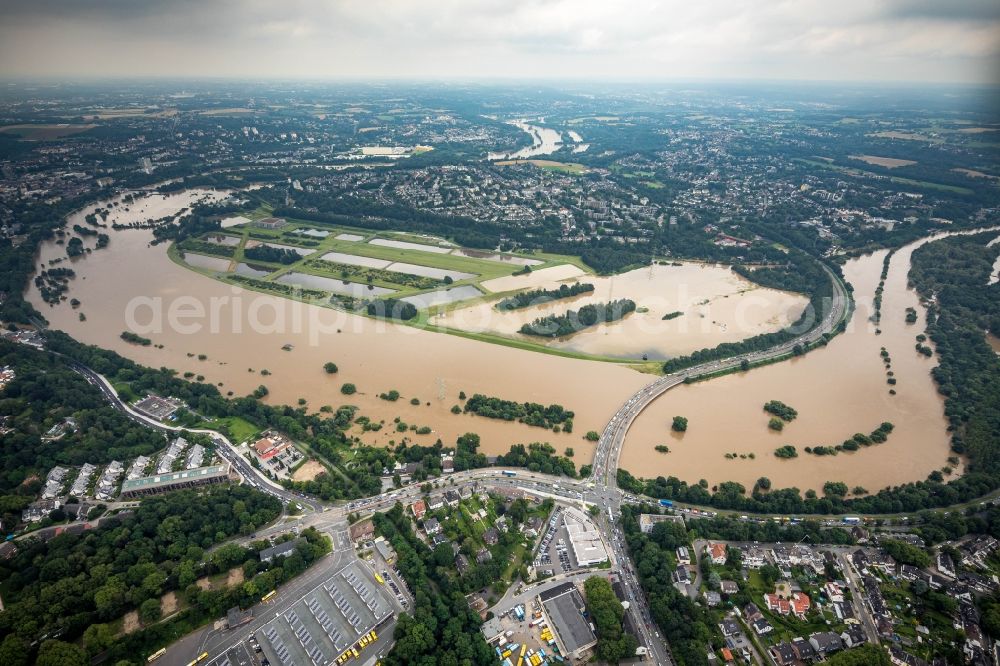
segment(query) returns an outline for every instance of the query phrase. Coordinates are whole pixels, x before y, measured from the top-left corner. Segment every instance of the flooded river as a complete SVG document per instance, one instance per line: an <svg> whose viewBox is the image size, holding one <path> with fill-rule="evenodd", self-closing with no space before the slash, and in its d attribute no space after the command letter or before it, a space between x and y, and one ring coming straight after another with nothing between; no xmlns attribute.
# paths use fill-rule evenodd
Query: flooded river
<svg viewBox="0 0 1000 666"><path fill-rule="evenodd" d="M911 252L922 240L893 254L883 296L880 336L869 321L885 251L850 261L845 267L845 277L853 285L857 306L847 332L834 338L828 346L791 361L674 389L652 404L633 424L621 460L621 467L641 476L671 475L695 484L705 478L711 486L726 480L737 480L750 490L759 477L768 477L775 488L790 487L821 492L824 481L841 481L873 492L887 486L920 479L948 464L949 444L941 399L929 374L937 361L915 352L915 335L923 332L924 312L915 292L906 287ZM897 426L886 443L822 458L803 452L804 446L837 445L858 432L869 433L885 420ZM765 402L778 399L798 410L799 416L779 433L767 429L769 416L762 408ZM787 461L774 457L774 449L787 443L798 447L799 457ZM890 388L880 354L882 345L888 350L897 384ZM681 436L670 431L670 423L675 414L689 418L689 430ZM917 308L920 324L906 324L906 307ZM654 451L658 444L666 444L671 451L665 454ZM756 459L741 459L738 455L752 453ZM736 459L725 459L728 452L737 454Z"/></svg>
<svg viewBox="0 0 1000 666"><path fill-rule="evenodd" d="M523 121L515 121L511 124L528 133L532 139L532 146L508 153L488 153L488 160L495 160L526 159L554 153L562 147L562 136L559 131L549 128L529 124Z"/></svg>
<svg viewBox="0 0 1000 666"><path fill-rule="evenodd" d="M357 404L360 414L388 421L383 431L363 435L366 442L383 444L402 436L394 431L393 418L435 430L430 436L410 436L417 442L432 443L438 437L451 445L462 432L479 432L485 453L503 453L514 443L549 441L560 451L572 446L577 464L589 463L594 447L582 437L589 430L601 430L619 404L650 379L625 367L538 354L382 322L233 287L173 263L163 245L150 247L151 233L143 230L110 231L111 245L71 263L78 277L70 283L70 297L79 299L87 320L82 323L67 301L53 308L45 304L31 285L27 297L48 319L52 327L64 330L79 340L112 349L142 364L203 374L206 382L223 383L219 390L245 396L262 383L269 388L268 402L294 404L302 396L315 411L322 405ZM512 400L562 404L576 413L574 434L556 433L525 425L450 413L460 391L479 392ZM175 196L133 204L131 212L117 211L118 222L159 217L189 204L189 197ZM165 348L134 346L118 338L128 328ZM66 255L64 247L49 243L42 246L40 262ZM379 393L397 389L403 396L394 404L377 398ZM356 383L359 393L347 398L339 390L344 382ZM329 360L339 365L339 374L328 376L322 367ZM80 222L87 210L70 220L69 226ZM420 406L409 405L413 397L421 399ZM163 325L155 324L153 315L159 315ZM262 368L273 374L261 377Z"/></svg>
<svg viewBox="0 0 1000 666"><path fill-rule="evenodd" d="M71 262L77 274L68 297L80 299L84 322L67 302L50 308L30 285L27 296L52 324L80 340L114 350L145 365L193 372L237 395L245 395L261 384L268 386L270 403L294 404L301 396L313 410L323 405L355 404L363 415L386 420L387 427L362 439L379 445L400 437L391 425L394 418L435 431L412 439L429 444L439 437L448 444L467 430L481 434L485 453L505 452L513 442L549 441L560 451L572 446L577 464L590 462L594 448L582 436L589 430L601 430L620 404L651 378L619 365L545 355L387 323L233 287L171 262L164 246L149 246L149 230L109 231L111 245ZM871 490L921 478L944 465L948 450L941 402L928 375L935 362L914 352L914 339L922 324L905 325L905 307L923 311L905 278L911 247L895 253L885 290L881 337L866 324L882 263L882 253L849 262L845 273L855 287L859 308L847 333L804 358L670 391L642 414L630 433L622 458L623 467L639 475L671 474L693 482L736 479L750 487L759 476L768 476L776 487L820 488L825 480L842 480ZM460 391L562 405L577 412L573 434L558 434L524 425L450 413ZM804 445L835 444L856 432L869 432L885 419L897 425L887 443L825 459L802 453ZM189 205L200 193L141 198L126 212L117 207L112 217L123 223L161 217ZM799 410L799 417L780 434L768 432L764 401L780 399ZM898 381L896 396L890 396L878 350L887 346ZM772 457L773 449L786 442L798 445L801 457L787 462ZM129 345L118 337L127 328L163 347ZM689 417L689 431L680 439L668 430L673 414ZM65 255L65 247L46 242L41 249L39 264ZM724 460L725 452L756 453L756 460ZM377 394L394 389L402 393L399 402L380 401ZM356 383L359 393L347 398L338 390L343 382ZM321 367L330 360L341 369L331 377ZM668 444L671 454L655 453L656 444ZM87 209L68 221L80 224Z"/></svg>

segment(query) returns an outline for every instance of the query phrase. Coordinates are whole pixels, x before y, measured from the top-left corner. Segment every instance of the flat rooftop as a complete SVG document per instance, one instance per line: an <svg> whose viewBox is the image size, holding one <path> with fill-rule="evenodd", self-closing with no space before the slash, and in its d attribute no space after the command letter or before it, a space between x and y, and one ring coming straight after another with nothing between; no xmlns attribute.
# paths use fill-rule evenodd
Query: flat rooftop
<svg viewBox="0 0 1000 666"><path fill-rule="evenodd" d="M228 464L222 464L196 468L172 473L160 474L124 481L122 488L122 494L130 491L168 486L180 482L199 480L228 475L229 469Z"/></svg>
<svg viewBox="0 0 1000 666"><path fill-rule="evenodd" d="M596 643L596 635L581 612L586 606L580 593L571 582L550 591L547 599L543 599L543 606L552 626L568 654L572 654L589 647ZM559 594L551 595L558 590Z"/></svg>

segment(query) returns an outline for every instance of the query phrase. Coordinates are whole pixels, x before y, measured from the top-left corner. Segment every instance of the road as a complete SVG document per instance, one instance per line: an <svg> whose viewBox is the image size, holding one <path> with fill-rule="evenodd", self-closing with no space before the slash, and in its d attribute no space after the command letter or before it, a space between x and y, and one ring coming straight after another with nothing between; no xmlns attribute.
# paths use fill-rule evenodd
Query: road
<svg viewBox="0 0 1000 666"><path fill-rule="evenodd" d="M653 662L659 664L674 664L667 643L651 626L648 603L636 579L633 563L624 550L625 538L620 523L620 510L623 499L621 490L617 486L618 460L628 432L633 422L646 407L669 390L689 380L739 368L744 361L754 365L788 355L799 345L804 346L815 342L836 329L847 314L849 301L846 289L838 277L825 267L833 286L833 295L823 313L819 325L792 339L769 349L704 363L661 377L641 389L627 400L611 418L599 440L594 459L591 479L595 485L594 491L605 514L605 526L624 580L627 593L635 599L629 609L635 626L640 628L642 643L648 647Z"/></svg>
<svg viewBox="0 0 1000 666"><path fill-rule="evenodd" d="M168 425L138 412L122 400L113 386L106 378L80 363L70 361L70 368L84 376L88 382L98 388L111 404L134 420L148 427L171 433L189 432L207 435L216 443L216 450L248 484L287 503L293 502L313 511L321 510L324 504L304 494L288 491L253 467L238 451L233 443L225 436L213 430L188 428Z"/></svg>
<svg viewBox="0 0 1000 666"><path fill-rule="evenodd" d="M511 478L500 468L479 469L449 475L448 479L456 484L469 483L487 488L514 486L572 503L576 502L599 506L602 516L597 522L609 550L613 571L619 574L630 602L628 611L640 635L639 640L649 651L647 659L657 664L674 664L668 644L654 626L645 596L628 553L620 518L623 493L617 486L618 461L628 430L641 412L664 393L688 380L738 368L745 360L752 365L789 355L796 346L813 343L836 328L847 313L848 293L833 271L826 269L834 286L834 294L819 325L789 341L769 349L705 363L656 379L628 399L610 419L598 442L589 480L573 480L520 470ZM285 502L299 503L309 511L297 521L301 527L331 528L352 512L366 513L388 510L397 502L408 502L422 497L419 482L370 498L334 505L287 490L273 482L247 462L228 438L214 431L203 429L186 429L161 423L136 411L124 402L107 378L70 359L69 365L101 391L112 405L143 425L167 432L187 431L207 435L215 441L217 451L248 484ZM282 595L293 595L340 564L340 555L336 554L323 563L317 563L303 579L294 581ZM235 647L226 641L213 642L210 631L196 649L206 648L214 658ZM257 532L256 539L288 530L288 524L281 521ZM182 643L193 639L189 636L173 646L170 652L186 654L192 646ZM250 633L252 626L238 633L242 636Z"/></svg>

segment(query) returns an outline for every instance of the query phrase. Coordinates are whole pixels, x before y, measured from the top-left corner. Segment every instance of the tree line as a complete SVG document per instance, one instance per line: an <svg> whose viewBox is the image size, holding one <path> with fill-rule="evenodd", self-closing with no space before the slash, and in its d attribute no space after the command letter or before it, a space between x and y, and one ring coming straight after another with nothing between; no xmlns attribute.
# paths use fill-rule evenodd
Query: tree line
<svg viewBox="0 0 1000 666"><path fill-rule="evenodd" d="M635 311L636 305L634 301L624 298L604 303L588 304L583 306L578 310L569 310L561 315L551 315L540 317L529 323L524 324L520 329L520 333L527 335L552 338L567 336L594 325L616 321Z"/></svg>

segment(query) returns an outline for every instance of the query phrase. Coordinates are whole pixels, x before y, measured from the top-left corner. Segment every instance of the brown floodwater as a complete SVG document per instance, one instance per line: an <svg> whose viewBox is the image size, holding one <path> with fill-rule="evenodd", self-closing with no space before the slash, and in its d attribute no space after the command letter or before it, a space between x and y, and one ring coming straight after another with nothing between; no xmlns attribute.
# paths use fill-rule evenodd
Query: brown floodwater
<svg viewBox="0 0 1000 666"><path fill-rule="evenodd" d="M653 265L613 276L581 276L566 280L561 271L552 273L558 277L537 283L535 287L554 289L562 283L571 284L579 282L594 284L594 292L512 311L499 311L490 303L481 303L436 315L432 320L436 325L478 332L490 332L521 340L529 340L552 348L608 357L664 359L782 329L799 318L809 300L805 296L760 287L742 278L728 267L701 263L684 263L680 265ZM619 321L587 328L571 336L552 340L519 334L521 326L543 316L559 315L587 304L605 302L623 298L633 299L639 309ZM522 276L512 276L484 282L484 286L513 282ZM537 271L534 278L564 267L558 266ZM676 312L683 314L665 321L663 316Z"/></svg>
<svg viewBox="0 0 1000 666"><path fill-rule="evenodd" d="M415 442L452 441L465 431L480 433L485 453L505 452L513 442L550 441L559 451L572 446L577 464L590 462L594 447L582 438L587 430L601 430L618 406L651 378L622 366L535 353L368 319L230 286L171 262L164 246L150 246L151 232L143 230L110 231L111 245L70 263L78 275L71 283L69 297L80 299L86 322L65 302L50 308L31 284L26 295L52 324L80 340L114 350L144 365L200 374L241 396L265 383L271 403L294 404L302 396L312 410L324 405L357 404L361 414L388 422L382 431L361 436L366 443L383 444L399 439L391 420L433 428L431 436L411 436ZM848 332L804 358L669 391L642 414L631 431L622 458L623 467L641 476L672 475L691 481L739 480L750 487L759 476L768 476L777 487L820 488L825 480L842 480L871 490L920 478L944 465L949 450L941 402L928 375L935 362L914 352L914 336L922 330L923 309L905 279L911 246L895 254L885 290L881 336L875 336L867 322L884 255L880 253L849 262L845 270L859 305ZM577 412L574 434L554 433L524 425L450 413L460 391L479 392L514 400L561 404ZM869 432L886 419L897 425L887 443L824 459L800 452L805 445L836 444L856 432ZM127 212L116 207L113 221L126 222L161 217L186 207L201 193L140 198ZM779 398L799 410L800 416L780 434L770 433L762 404ZM896 396L889 396L878 348L887 346L898 381ZM126 328L152 339L164 349L131 345L118 337ZM773 458L773 449L785 442L799 446L800 457L789 462ZM674 438L668 428L673 414L688 416L691 425L684 437ZM45 242L38 263L65 256L65 247ZM920 324L904 324L907 305L921 312ZM396 389L403 395L395 404L377 398L378 393ZM724 460L725 452L756 453L756 460ZM356 383L359 393L348 398L338 390L343 382ZM321 366L333 360L341 371L330 377ZM652 447L666 443L672 452L660 455ZM68 224L81 223L87 209L72 217Z"/></svg>
<svg viewBox="0 0 1000 666"><path fill-rule="evenodd" d="M857 307L846 332L834 338L828 346L794 360L671 390L641 413L629 433L620 466L640 476L672 475L692 483L704 478L712 485L731 479L745 485L749 491L759 477L768 477L776 488L790 487L821 492L824 481L842 481L874 492L888 486L925 478L931 471L943 468L950 453L942 400L929 374L937 361L915 352L915 336L924 330L925 312L915 292L906 286L910 255L921 240L894 253L885 285L879 336L871 322L874 294L882 268L884 251L847 262L844 276L853 286ZM837 445L858 432L871 433L883 420L896 425L887 442L823 458L803 452L804 446ZM799 416L779 434L768 429L769 416L761 407L771 399L780 400L798 410ZM797 446L799 457L785 461L772 455L776 448L788 443ZM897 385L890 388L880 354L882 345L888 350ZM689 428L682 436L671 432L670 423L675 414L689 418ZM919 323L905 324L905 308L917 308ZM754 454L756 459L725 459L725 453ZM665 443L671 451L663 455L653 448Z"/></svg>
<svg viewBox="0 0 1000 666"><path fill-rule="evenodd" d="M572 446L577 464L590 462L594 447L582 437L589 430L601 430L619 404L650 380L647 376L621 366L544 355L396 325L233 287L178 265L168 258L165 246L149 246L151 232L143 230L109 230L111 245L71 263L78 276L70 284L70 297L82 301L78 312L66 302L52 308L43 302L32 284L26 296L55 327L80 340L114 350L142 364L204 375L206 382L222 383L220 390L245 396L262 383L269 388L268 402L295 405L299 397L306 398L311 409L348 404L359 406L359 414L388 422L382 431L361 436L365 442L383 444L403 437L394 431L393 418L435 430L430 436L409 435L414 441L432 444L437 437L451 445L462 432L476 432L483 438L482 452L503 453L513 444L547 440L560 451ZM450 413L460 391L479 392L511 400L561 404L576 412L574 433L557 433L521 424ZM190 204L189 198L178 196L139 201L128 213L115 209L118 222L160 217ZM133 346L118 337L128 328L165 348ZM38 263L65 255L65 247L45 242ZM396 402L381 401L377 394L395 389L403 396ZM348 397L339 392L343 382L355 383L359 393ZM322 367L329 360L339 365L339 374L327 376ZM87 209L70 219L69 226L80 222ZM77 312L86 313L87 321L79 322ZM420 398L420 406L410 405L411 398Z"/></svg>

